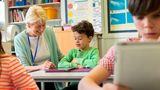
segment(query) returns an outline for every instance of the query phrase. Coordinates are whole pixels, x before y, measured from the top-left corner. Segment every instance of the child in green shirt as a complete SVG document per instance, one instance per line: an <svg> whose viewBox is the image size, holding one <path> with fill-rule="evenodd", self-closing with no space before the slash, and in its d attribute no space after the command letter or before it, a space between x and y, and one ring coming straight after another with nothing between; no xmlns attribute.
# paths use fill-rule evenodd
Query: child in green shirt
<svg viewBox="0 0 160 90"><path fill-rule="evenodd" d="M98 62L99 58L99 53L98 49L94 47L90 47L89 45L94 35L94 31L93 27L91 23L85 20L84 20L80 22L76 25L72 27L72 30L74 34L75 42L77 48L75 48L71 50L70 51L66 56L62 58L58 64L58 68L83 68L87 67L88 68L92 68L96 66ZM77 90L78 84L79 83L72 83L67 87L62 90Z"/></svg>
<svg viewBox="0 0 160 90"><path fill-rule="evenodd" d="M92 68L96 66L98 62L99 58L99 53L98 49L94 47L90 47L89 45L94 35L94 30L92 24L87 21L84 20L80 22L76 25L72 27L72 30L74 34L75 42L77 48L75 48L69 51L69 52L66 56L61 59L58 65L59 68L84 68L82 67Z"/></svg>

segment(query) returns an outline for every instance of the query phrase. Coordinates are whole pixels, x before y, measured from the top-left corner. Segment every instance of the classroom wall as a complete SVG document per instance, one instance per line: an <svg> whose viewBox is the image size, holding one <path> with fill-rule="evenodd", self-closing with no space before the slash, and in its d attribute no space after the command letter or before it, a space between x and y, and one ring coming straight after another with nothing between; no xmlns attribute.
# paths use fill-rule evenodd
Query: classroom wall
<svg viewBox="0 0 160 90"><path fill-rule="evenodd" d="M101 56L102 57L106 54L110 47L113 47L111 46L117 43L117 42L126 40L126 38L102 38L101 41L101 46L100 50Z"/></svg>
<svg viewBox="0 0 160 90"><path fill-rule="evenodd" d="M107 29L108 25L109 24L105 24L104 27L105 27L102 34L102 37L99 38L100 44L99 42L100 47L101 57L105 55L110 47L118 42L123 41L125 41L129 38L134 37L138 37L138 33L136 32L132 33L134 32L128 33L123 33L117 34L113 33L115 34L108 33L108 27Z"/></svg>
<svg viewBox="0 0 160 90"><path fill-rule="evenodd" d="M101 56L104 56L107 52L110 47L118 42L123 41L125 41L129 38L134 37L138 37L138 33L137 32L123 33L108 33L108 22L105 22L103 26L104 26L104 27L103 31L102 36L99 40L100 40L100 43L99 43L101 47L100 48Z"/></svg>
<svg viewBox="0 0 160 90"><path fill-rule="evenodd" d="M101 0L102 2L102 23L103 21L102 26L102 37L100 39L101 42L100 43L101 49L100 47L101 51L100 49L101 55L101 57L105 55L109 48L117 42L121 41L125 41L127 38L132 37L138 37L138 33L136 32L129 32L115 33L109 33L109 24L107 23L110 23L108 19L108 10L107 6L108 8L107 0ZM135 29L134 25L133 28ZM125 28L130 28L128 27L127 27Z"/></svg>
<svg viewBox="0 0 160 90"><path fill-rule="evenodd" d="M5 13L6 9L7 11L6 4L1 1L0 0L0 5L1 7L0 12L1 14L0 19L0 23L4 24L3 25L2 29L3 27L3 30L7 30L6 29L5 25L7 25L7 22L8 18L6 16L9 14Z"/></svg>

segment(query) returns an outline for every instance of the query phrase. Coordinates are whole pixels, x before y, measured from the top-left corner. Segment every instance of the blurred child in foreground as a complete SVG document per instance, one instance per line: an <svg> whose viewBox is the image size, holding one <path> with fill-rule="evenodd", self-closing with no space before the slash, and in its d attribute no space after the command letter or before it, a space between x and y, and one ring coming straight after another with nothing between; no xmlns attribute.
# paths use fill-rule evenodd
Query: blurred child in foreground
<svg viewBox="0 0 160 90"><path fill-rule="evenodd" d="M135 39L130 39L127 41L132 42L141 42L156 41L159 39L160 35L160 4L159 6L160 0L129 0L128 9L132 15L133 17L134 22L138 32L140 34L141 38ZM109 89L106 88L111 86L113 88L109 90L124 90L128 89L127 88L119 86L120 85L108 84L104 84L103 87L99 87L99 84L103 82L105 80L112 74L113 74L114 67L115 53L115 48L116 47L112 46L104 57L101 59L99 64L93 69L92 70L89 74L82 79L79 84L79 90L107 90Z"/></svg>

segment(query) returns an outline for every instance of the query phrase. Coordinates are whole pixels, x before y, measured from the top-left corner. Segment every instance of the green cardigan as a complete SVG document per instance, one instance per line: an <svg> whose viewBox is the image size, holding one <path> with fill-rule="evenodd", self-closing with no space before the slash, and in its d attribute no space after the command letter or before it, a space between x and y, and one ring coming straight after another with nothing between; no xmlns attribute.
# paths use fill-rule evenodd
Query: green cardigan
<svg viewBox="0 0 160 90"><path fill-rule="evenodd" d="M28 48L30 48L28 42L27 34L25 30L23 31L17 35L14 39L14 43L16 56L20 59L21 63L25 66L32 66L32 62L30 49ZM48 44L50 54L51 58L51 60L57 67L58 65L59 60L63 57L62 53L61 53L57 44L56 38L54 32L52 28L47 27L45 31L44 32L44 36ZM63 84L61 83L55 83L56 89L57 90L61 90L63 88ZM58 89L57 87L58 85Z"/></svg>
<svg viewBox="0 0 160 90"><path fill-rule="evenodd" d="M32 66L31 55L30 49L28 48L30 48L28 43L28 39L27 36L26 31L22 31L21 33L17 35L14 39L14 43L16 56L20 59L22 64L25 66ZM59 60L64 56L61 53L57 44L56 38L54 32L51 28L46 28L46 30L44 32L44 36L48 44L49 50L51 57L51 61L56 65L58 65Z"/></svg>
<svg viewBox="0 0 160 90"><path fill-rule="evenodd" d="M78 49L73 49L63 58L61 60L58 65L58 67L65 68L77 68L79 64L80 65L86 67L91 68L95 67L97 65L99 58L99 52L97 48L91 47L89 49L85 51L81 51ZM70 62L75 58L77 58L77 62L78 63L74 64Z"/></svg>

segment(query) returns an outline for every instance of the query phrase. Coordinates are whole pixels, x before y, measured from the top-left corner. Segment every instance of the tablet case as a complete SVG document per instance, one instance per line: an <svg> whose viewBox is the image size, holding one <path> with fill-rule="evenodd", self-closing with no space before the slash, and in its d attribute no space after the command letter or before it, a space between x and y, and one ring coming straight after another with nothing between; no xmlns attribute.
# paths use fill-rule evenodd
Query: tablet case
<svg viewBox="0 0 160 90"><path fill-rule="evenodd" d="M49 69L45 71L48 72L88 72L92 69L90 68L79 68L81 69L77 68L60 68L56 69Z"/></svg>

